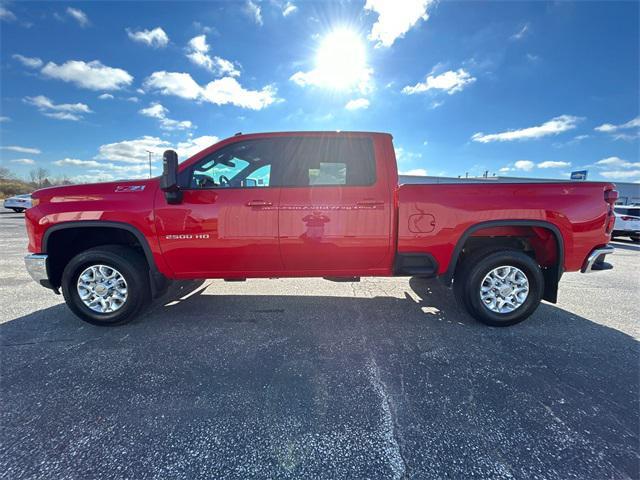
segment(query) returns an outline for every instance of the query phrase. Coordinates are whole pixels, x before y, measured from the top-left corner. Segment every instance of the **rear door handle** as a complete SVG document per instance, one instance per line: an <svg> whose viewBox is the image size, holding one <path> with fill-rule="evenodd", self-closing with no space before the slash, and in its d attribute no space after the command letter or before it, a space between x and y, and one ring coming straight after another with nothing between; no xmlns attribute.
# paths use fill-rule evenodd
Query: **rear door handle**
<svg viewBox="0 0 640 480"><path fill-rule="evenodd" d="M381 206L385 205L383 201L377 200L368 199L366 200L358 201L357 204L359 206L367 206L372 207Z"/></svg>
<svg viewBox="0 0 640 480"><path fill-rule="evenodd" d="M251 200L253 201L248 201L245 206L252 207L264 207L273 206L272 202L265 201L261 200Z"/></svg>

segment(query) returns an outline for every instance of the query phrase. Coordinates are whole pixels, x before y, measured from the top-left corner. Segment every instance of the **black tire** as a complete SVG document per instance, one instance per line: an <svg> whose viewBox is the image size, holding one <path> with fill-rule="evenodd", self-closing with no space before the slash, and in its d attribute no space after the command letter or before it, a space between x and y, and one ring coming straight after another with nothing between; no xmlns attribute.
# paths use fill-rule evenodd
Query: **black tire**
<svg viewBox="0 0 640 480"><path fill-rule="evenodd" d="M20 213L24 212L25 209L23 208L12 208L12 210L16 213Z"/></svg>
<svg viewBox="0 0 640 480"><path fill-rule="evenodd" d="M466 258L457 270L454 279L454 291L457 298L474 318L487 325L501 327L513 325L526 319L536 310L541 301L544 290L544 278L540 267L533 258L518 250L507 250L493 251L483 250L475 253ZM480 289L485 276L494 269L501 266L512 266L521 270L525 275L529 284L529 293L523 304L511 312L507 313L500 313L490 310L482 301L480 294Z"/></svg>
<svg viewBox="0 0 640 480"><path fill-rule="evenodd" d="M112 326L124 324L134 319L137 314L149 303L151 297L148 276L149 268L143 256L131 248L119 245L106 245L89 249L73 257L65 267L62 277L62 292L66 302L71 311L82 320L95 325L104 326ZM101 313L94 311L84 304L80 297L77 287L78 277L87 267L99 264L114 268L124 277L127 285L127 300L115 311L107 313Z"/></svg>

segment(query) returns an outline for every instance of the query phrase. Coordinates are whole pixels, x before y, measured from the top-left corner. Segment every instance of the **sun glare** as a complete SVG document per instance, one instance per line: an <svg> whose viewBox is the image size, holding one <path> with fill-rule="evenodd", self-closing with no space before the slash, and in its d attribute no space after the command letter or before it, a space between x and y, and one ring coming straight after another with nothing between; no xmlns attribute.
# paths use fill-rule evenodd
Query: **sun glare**
<svg viewBox="0 0 640 480"><path fill-rule="evenodd" d="M366 63L366 54L364 45L360 37L356 32L346 29L336 29L326 35L321 41L316 58L316 72L321 78L321 83L333 89L342 90L357 87L368 80L369 70Z"/></svg>

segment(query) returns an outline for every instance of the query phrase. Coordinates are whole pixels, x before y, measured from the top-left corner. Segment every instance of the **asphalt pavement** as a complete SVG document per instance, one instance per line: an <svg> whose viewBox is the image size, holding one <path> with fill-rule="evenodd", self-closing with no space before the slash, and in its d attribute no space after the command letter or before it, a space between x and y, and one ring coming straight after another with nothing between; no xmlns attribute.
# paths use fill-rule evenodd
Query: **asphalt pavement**
<svg viewBox="0 0 640 480"><path fill-rule="evenodd" d="M250 479L254 478L313 479L369 478L624 479L640 477L640 405L639 396L640 244L615 241L614 270L586 275L575 273L564 275L557 305L544 303L526 322L504 329L486 327L469 317L456 303L451 292L436 281L404 278L364 279L359 283L333 283L318 279L250 280L244 283L188 282L175 287L136 322L116 328L96 328L73 317L59 296L33 283L23 267L27 239L22 214L0 213L0 479Z"/></svg>

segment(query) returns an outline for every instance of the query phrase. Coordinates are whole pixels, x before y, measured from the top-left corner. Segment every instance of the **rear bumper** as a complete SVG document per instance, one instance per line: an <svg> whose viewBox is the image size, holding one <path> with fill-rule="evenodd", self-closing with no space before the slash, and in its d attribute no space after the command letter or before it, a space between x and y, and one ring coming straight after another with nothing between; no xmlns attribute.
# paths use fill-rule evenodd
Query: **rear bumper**
<svg viewBox="0 0 640 480"><path fill-rule="evenodd" d="M49 281L47 267L47 260L48 256L45 254L31 254L24 257L25 264L27 271L34 281L47 288L52 288L52 287Z"/></svg>
<svg viewBox="0 0 640 480"><path fill-rule="evenodd" d="M606 255L614 253L615 249L610 246L607 246L594 249L585 260L583 264L581 269L581 273L590 273L594 271L613 269L613 266L605 262L604 261Z"/></svg>

